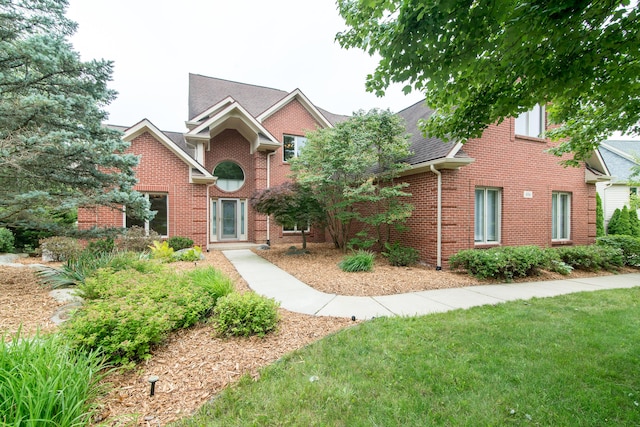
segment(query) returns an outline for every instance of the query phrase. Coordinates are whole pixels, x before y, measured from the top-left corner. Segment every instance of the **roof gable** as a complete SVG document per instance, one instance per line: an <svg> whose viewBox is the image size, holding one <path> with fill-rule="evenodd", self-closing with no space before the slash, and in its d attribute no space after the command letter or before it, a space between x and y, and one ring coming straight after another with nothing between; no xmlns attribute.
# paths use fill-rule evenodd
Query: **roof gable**
<svg viewBox="0 0 640 427"><path fill-rule="evenodd" d="M131 127L125 130L122 139L129 142L133 141L137 137L147 132L155 139L162 144L190 167L193 182L201 181L204 182L212 182L216 179L206 169L163 132L161 131L147 119L144 119ZM197 177L192 173L197 170Z"/></svg>
<svg viewBox="0 0 640 427"><path fill-rule="evenodd" d="M296 89L267 109L257 117L258 121L262 122L275 113L294 100L298 100L303 107L307 110L314 119L324 127L332 127L332 123L322 114L318 108L314 106L304 94L298 89Z"/></svg>

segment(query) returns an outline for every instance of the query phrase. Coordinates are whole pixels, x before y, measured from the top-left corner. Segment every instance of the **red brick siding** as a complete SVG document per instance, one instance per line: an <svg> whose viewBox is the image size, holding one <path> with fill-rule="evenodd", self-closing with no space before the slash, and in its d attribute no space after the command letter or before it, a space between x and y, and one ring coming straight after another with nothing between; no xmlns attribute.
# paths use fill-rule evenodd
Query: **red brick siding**
<svg viewBox="0 0 640 427"><path fill-rule="evenodd" d="M552 191L571 192L571 240L567 244L589 244L595 240L595 186L586 184L584 167L576 168L565 168L559 164L560 159L543 151L550 147L550 142L513 137L513 120L508 120L500 125L490 126L480 139L471 140L461 149L476 161L457 170L442 170L442 246L443 266L447 266L448 257L460 250L476 247L474 240L474 192L476 187L493 187L502 189L501 236L500 244L511 246L533 244L545 247L553 244L551 236L551 215ZM402 235L402 242L420 250L422 258L430 264L436 265L436 229L437 177L432 173L424 173L407 178L415 209L408 223L412 232ZM524 198L525 190L533 193L533 198Z"/></svg>

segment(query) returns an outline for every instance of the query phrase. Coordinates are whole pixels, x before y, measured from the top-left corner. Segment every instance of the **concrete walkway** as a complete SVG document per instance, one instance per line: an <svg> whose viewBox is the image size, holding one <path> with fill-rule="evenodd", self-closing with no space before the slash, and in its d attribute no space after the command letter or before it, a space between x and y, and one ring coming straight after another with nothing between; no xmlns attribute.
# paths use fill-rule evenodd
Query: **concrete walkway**
<svg viewBox="0 0 640 427"><path fill-rule="evenodd" d="M249 250L228 250L222 252L255 292L280 302L281 306L290 311L320 316L349 317L355 316L356 319L368 319L373 317L398 315L403 316L421 315L489 304L496 304L508 301L529 299L535 297L550 297L568 293L640 286L640 273L563 280L475 286L460 288L432 290L393 295L370 297L346 296L323 293L312 288Z"/></svg>

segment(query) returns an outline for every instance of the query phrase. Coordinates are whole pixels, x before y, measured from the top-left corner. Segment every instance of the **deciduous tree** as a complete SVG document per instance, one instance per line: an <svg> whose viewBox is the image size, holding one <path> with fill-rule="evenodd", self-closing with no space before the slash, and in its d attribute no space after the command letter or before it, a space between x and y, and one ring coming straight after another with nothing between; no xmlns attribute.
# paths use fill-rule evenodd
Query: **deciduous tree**
<svg viewBox="0 0 640 427"><path fill-rule="evenodd" d="M426 101L436 112L422 125L425 132L442 138L462 141L480 136L487 126L529 110L537 104L548 104L549 120L559 126L548 132L547 136L565 139L552 150L557 155L573 151L573 159L566 162L573 165L588 157L597 144L616 130L637 135L640 131L640 25L637 6L630 6L629 0L614 1L534 0L458 1L436 0L338 0L339 10L349 28L336 37L343 47L361 49L381 57L375 72L367 77L367 89L382 95L391 82L406 83L405 91L416 90L425 93Z"/></svg>

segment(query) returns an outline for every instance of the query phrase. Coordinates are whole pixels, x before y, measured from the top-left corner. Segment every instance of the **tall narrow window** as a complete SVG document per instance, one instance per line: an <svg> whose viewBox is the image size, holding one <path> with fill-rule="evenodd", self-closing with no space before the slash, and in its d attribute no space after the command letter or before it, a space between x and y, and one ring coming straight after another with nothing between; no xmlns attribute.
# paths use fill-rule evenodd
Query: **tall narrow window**
<svg viewBox="0 0 640 427"><path fill-rule="evenodd" d="M538 104L531 110L520 114L515 120L515 134L518 135L534 137L541 137L541 136L545 129L545 107Z"/></svg>
<svg viewBox="0 0 640 427"><path fill-rule="evenodd" d="M554 192L552 194L552 240L570 240L570 212L571 198L570 193Z"/></svg>
<svg viewBox="0 0 640 427"><path fill-rule="evenodd" d="M286 163L290 159L299 155L302 148L306 144L307 138L300 136L284 135L283 142L283 159Z"/></svg>
<svg viewBox="0 0 640 427"><path fill-rule="evenodd" d="M161 194L145 193L144 196L150 201L150 210L156 214L152 220L142 220L130 217L125 215L125 227L129 228L136 226L144 228L147 234L152 230L159 234L161 236L168 236L168 198L167 194Z"/></svg>
<svg viewBox="0 0 640 427"><path fill-rule="evenodd" d="M491 188L476 188L475 193L475 243L496 243L500 241L500 220L501 212L500 208L501 202L501 195L499 189Z"/></svg>

